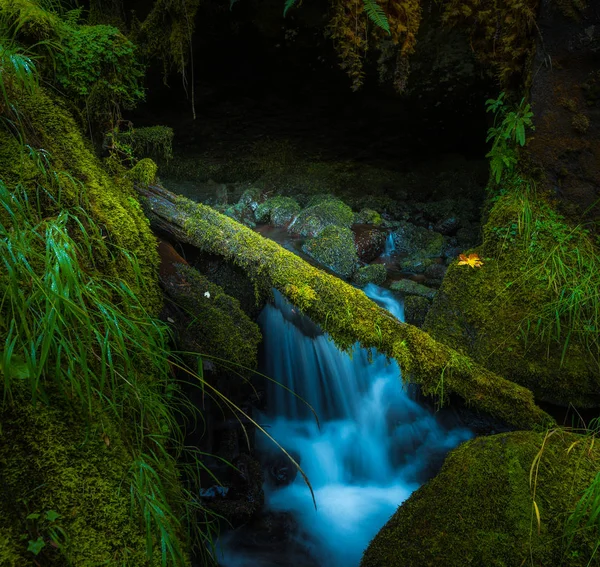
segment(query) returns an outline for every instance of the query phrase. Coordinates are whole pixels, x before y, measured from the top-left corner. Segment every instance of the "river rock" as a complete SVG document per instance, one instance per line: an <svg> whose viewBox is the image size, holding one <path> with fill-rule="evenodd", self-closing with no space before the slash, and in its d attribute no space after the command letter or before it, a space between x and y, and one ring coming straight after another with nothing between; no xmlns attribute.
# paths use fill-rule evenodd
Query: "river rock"
<svg viewBox="0 0 600 567"><path fill-rule="evenodd" d="M378 226L382 224L383 220L381 215L376 211L372 209L367 208L363 208L360 212L355 214L354 222L357 224L368 224Z"/></svg>
<svg viewBox="0 0 600 567"><path fill-rule="evenodd" d="M452 235L456 233L460 226L460 220L456 217L450 217L439 222L434 226L434 230L444 235L448 236Z"/></svg>
<svg viewBox="0 0 600 567"><path fill-rule="evenodd" d="M436 294L435 290L415 282L407 279L404 279L395 281L390 285L390 289L395 292L401 293L405 296L419 296L427 299L432 300Z"/></svg>
<svg viewBox="0 0 600 567"><path fill-rule="evenodd" d="M330 269L335 273L343 277L349 277L354 271L358 262L358 258L354 244L353 233L349 228L340 227L335 225L331 225L323 229L317 237L308 239L302 248L304 252L326 267Z"/></svg>
<svg viewBox="0 0 600 567"><path fill-rule="evenodd" d="M354 239L355 245L359 259L363 262L368 263L376 259L383 253L385 246L386 236L385 232L366 225L356 225L352 228L354 235Z"/></svg>
<svg viewBox="0 0 600 567"><path fill-rule="evenodd" d="M302 210L288 228L289 233L305 236L315 237L321 234L326 227L332 226L341 227L349 229L354 220L354 214L350 208L340 200L330 196L319 196L322 198L314 198L310 200L306 208Z"/></svg>
<svg viewBox="0 0 600 567"><path fill-rule="evenodd" d="M438 233L405 221L399 221L393 232L394 241L397 253L411 255L417 254L425 258L438 257L442 255L444 244L444 237Z"/></svg>
<svg viewBox="0 0 600 567"><path fill-rule="evenodd" d="M281 227L286 226L291 223L298 213L302 209L295 199L288 197L276 196L258 205L254 212L255 220L261 223L269 223L277 227Z"/></svg>
<svg viewBox="0 0 600 567"><path fill-rule="evenodd" d="M387 278L387 270L384 264L373 264L364 266L357 270L353 278L353 282L357 285L362 287L369 283L373 283L377 285L383 284Z"/></svg>
<svg viewBox="0 0 600 567"><path fill-rule="evenodd" d="M282 451L271 453L265 458L263 458L264 466L266 473L266 480L275 487L281 487L289 485L296 479L298 472L297 468L289 457ZM297 451L292 450L287 452L299 465L301 457Z"/></svg>
<svg viewBox="0 0 600 567"><path fill-rule="evenodd" d="M446 265L439 263L435 263L437 264L432 264L426 268L424 274L427 279L427 282L432 285L441 285L444 277L447 270L448 269Z"/></svg>

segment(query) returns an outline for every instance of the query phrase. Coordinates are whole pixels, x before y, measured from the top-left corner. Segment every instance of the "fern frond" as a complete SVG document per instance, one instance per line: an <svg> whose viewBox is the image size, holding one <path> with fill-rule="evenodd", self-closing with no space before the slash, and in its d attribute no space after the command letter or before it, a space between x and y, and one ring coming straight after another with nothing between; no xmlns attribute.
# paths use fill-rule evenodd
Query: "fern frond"
<svg viewBox="0 0 600 567"><path fill-rule="evenodd" d="M373 23L385 31L389 34L391 34L389 23L385 13L383 9L377 2L377 0L363 0L366 13Z"/></svg>
<svg viewBox="0 0 600 567"><path fill-rule="evenodd" d="M285 17L289 9L293 7L296 4L297 0L286 0L285 3L283 14L284 16Z"/></svg>

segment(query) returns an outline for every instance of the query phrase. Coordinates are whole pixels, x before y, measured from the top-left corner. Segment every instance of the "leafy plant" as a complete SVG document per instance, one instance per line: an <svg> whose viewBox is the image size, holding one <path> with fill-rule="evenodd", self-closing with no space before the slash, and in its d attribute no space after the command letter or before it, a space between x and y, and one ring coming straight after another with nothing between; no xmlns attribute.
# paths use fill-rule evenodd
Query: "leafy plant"
<svg viewBox="0 0 600 567"><path fill-rule="evenodd" d="M60 550L68 541L67 534L60 524L61 515L53 510L48 510L43 513L31 513L26 516L28 534L23 536L28 542L27 551L31 553L35 556L38 556L48 544L54 548Z"/></svg>
<svg viewBox="0 0 600 567"><path fill-rule="evenodd" d="M504 173L512 173L517 162L517 147L526 145L526 128L534 129L532 120L533 114L529 103L525 103L524 97L518 106L512 109L507 108L504 99L506 93L501 93L497 99L490 99L486 101L486 110L494 114L494 124L488 131L487 142L493 140L492 148L486 156L490 159L491 171L496 183L500 183Z"/></svg>

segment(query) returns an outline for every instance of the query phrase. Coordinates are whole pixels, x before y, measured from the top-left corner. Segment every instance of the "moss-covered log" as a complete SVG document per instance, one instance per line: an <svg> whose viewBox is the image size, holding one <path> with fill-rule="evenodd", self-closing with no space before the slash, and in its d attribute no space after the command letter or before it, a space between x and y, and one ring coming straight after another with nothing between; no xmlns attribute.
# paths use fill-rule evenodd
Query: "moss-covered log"
<svg viewBox="0 0 600 567"><path fill-rule="evenodd" d="M437 395L458 394L470 405L501 419L516 428L529 428L550 424L553 420L536 405L530 391L493 373L478 365L469 358L437 342L418 328L400 322L373 302L360 290L310 265L294 254L209 207L175 195L160 187L138 188L152 224L182 242L194 245L204 251L220 255L242 268L254 282L258 294L275 288L328 332L339 347L348 349L358 341L363 347L373 348L398 361L405 377L421 385L425 395Z"/></svg>

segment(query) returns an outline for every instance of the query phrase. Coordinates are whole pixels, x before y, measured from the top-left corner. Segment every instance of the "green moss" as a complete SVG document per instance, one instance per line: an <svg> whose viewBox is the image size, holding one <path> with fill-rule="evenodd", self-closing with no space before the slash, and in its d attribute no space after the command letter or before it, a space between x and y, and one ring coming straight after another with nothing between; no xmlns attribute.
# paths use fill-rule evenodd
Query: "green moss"
<svg viewBox="0 0 600 567"><path fill-rule="evenodd" d="M132 566L143 565L160 565L159 556L152 563L146 558L145 533L140 527L140 518L131 515L127 479L132 458L122 441L121 434L108 415L98 412L95 421L86 426L82 417L64 403L53 399L52 407L20 401L14 407L5 407L1 413L0 468L3 489L0 493L0 541L5 540L6 545L0 545L1 565L19 565L32 564L33 556L27 549L27 539L48 538L48 533L28 533L26 516L31 513L44 513L52 509L61 515L60 525L68 537L66 548L59 552L48 543L37 559L45 565L82 565L115 564Z"/></svg>
<svg viewBox="0 0 600 567"><path fill-rule="evenodd" d="M577 113L572 119L571 124L576 131L581 134L585 134L589 128L590 123L589 118L585 115L581 113Z"/></svg>
<svg viewBox="0 0 600 567"><path fill-rule="evenodd" d="M393 282L390 286L390 290L400 293L405 296L420 296L432 300L436 292L435 290L408 279L403 279Z"/></svg>
<svg viewBox="0 0 600 567"><path fill-rule="evenodd" d="M398 222L393 232L393 236L397 252L417 256L421 258L432 258L439 257L443 254L444 241L444 237L440 234L422 227L417 226L407 222L402 221Z"/></svg>
<svg viewBox="0 0 600 567"><path fill-rule="evenodd" d="M463 353L495 372L529 388L541 399L563 405L573 404L580 407L600 405L598 365L600 354L597 342L597 291L600 287L600 271L596 246L582 227L570 227L542 197L524 194L522 186L520 193L516 188L495 200L484 229L484 245L478 252L485 260L482 268L474 269L454 263L450 266L426 320L425 328L434 338Z"/></svg>
<svg viewBox="0 0 600 567"><path fill-rule="evenodd" d="M404 301L405 322L418 327L422 327L425 321L427 313L432 304L427 298L415 295L407 296Z"/></svg>
<svg viewBox="0 0 600 567"><path fill-rule="evenodd" d="M326 196L321 196L317 199L314 199L297 215L295 220L289 228L290 232L304 236L317 236L327 227L334 225L341 228L349 228L354 221L354 215L351 209L341 201L332 197Z"/></svg>
<svg viewBox="0 0 600 567"><path fill-rule="evenodd" d="M262 223L266 222L278 227L286 226L291 222L300 211L301 208L295 199L289 197L277 196L266 201L258 206L255 212L255 217L257 221Z"/></svg>
<svg viewBox="0 0 600 567"><path fill-rule="evenodd" d="M353 278L354 283L359 286L364 286L369 283L373 283L379 285L383 284L387 278L387 268L382 264L373 264L364 266L358 269Z"/></svg>
<svg viewBox="0 0 600 567"><path fill-rule="evenodd" d="M470 404L517 427L528 428L552 422L551 418L536 406L530 391L496 375L435 340L417 328L401 323L366 297L364 293L341 280L310 265L291 252L210 208L181 197L175 198L178 213L176 222L180 225L183 240L206 252L218 255L238 266L249 276L259 291L270 293L271 288L276 288L295 304L301 296L303 311L329 333L339 347L349 349L358 341L365 348L375 348L398 361L402 369L404 378L420 384L427 395L433 395L444 371L445 390L461 396ZM156 197L146 201L150 219L163 217L172 218L172 205Z"/></svg>
<svg viewBox="0 0 600 567"><path fill-rule="evenodd" d="M445 567L463 567L467 565L493 567L515 567L526 564L587 566L593 552L595 540L591 531L579 531L569 551L564 546L563 532L565 518L574 508L582 492L591 482L597 472L600 448L574 434L556 431L545 439L543 433L519 432L479 438L463 444L449 454L440 473L432 480L418 490L403 504L368 546L360 567L425 567L441 565ZM535 458L544 444L537 472L530 478L530 472ZM538 532L532 501L535 497L542 523Z"/></svg>
<svg viewBox="0 0 600 567"><path fill-rule="evenodd" d="M85 140L71 116L61 103L41 89L33 96L23 94L20 98L20 110L37 142L48 153L53 169L62 173L60 195L63 206L83 203L92 217L106 230L107 240L118 248L136 255L140 265L141 273L135 273L126 254L117 254L114 262L107 262L105 267L111 274L126 281L150 312L157 313L162 302L157 280L158 258L155 239L140 208L135 205L136 200L131 181L125 179L115 180L107 174ZM17 141L6 133L0 132L0 170L7 185L15 185L20 182L33 189L37 182L47 186L47 170L39 167L38 162L22 149Z"/></svg>
<svg viewBox="0 0 600 567"><path fill-rule="evenodd" d="M256 368L258 346L262 338L258 326L250 320L241 308L238 301L225 293L222 288L208 280L207 278L191 267L180 264L177 267L178 278L177 285L169 286L167 281L169 293L177 304L186 314L186 332L182 339L190 343L185 345L185 350L207 354L250 369ZM201 290L196 293L190 293L190 290Z"/></svg>
<svg viewBox="0 0 600 567"><path fill-rule="evenodd" d="M358 224L372 224L378 226L382 224L382 219L380 214L376 211L368 208L363 208L360 212L355 214L354 222Z"/></svg>
<svg viewBox="0 0 600 567"><path fill-rule="evenodd" d="M126 174L128 178L135 183L137 183L143 186L147 186L155 182L158 167L154 161L149 158L144 158L134 165Z"/></svg>
<svg viewBox="0 0 600 567"><path fill-rule="evenodd" d="M302 248L303 251L320 263L343 277L349 277L354 271L358 262L358 257L354 243L353 233L350 229L333 225L324 228L316 237L308 239Z"/></svg>
<svg viewBox="0 0 600 567"><path fill-rule="evenodd" d="M174 132L172 128L166 126L156 125L157 126L133 128L125 132L119 132L117 137L120 143L129 145L137 157L149 157L155 160L170 160L173 156L172 144L174 136Z"/></svg>

